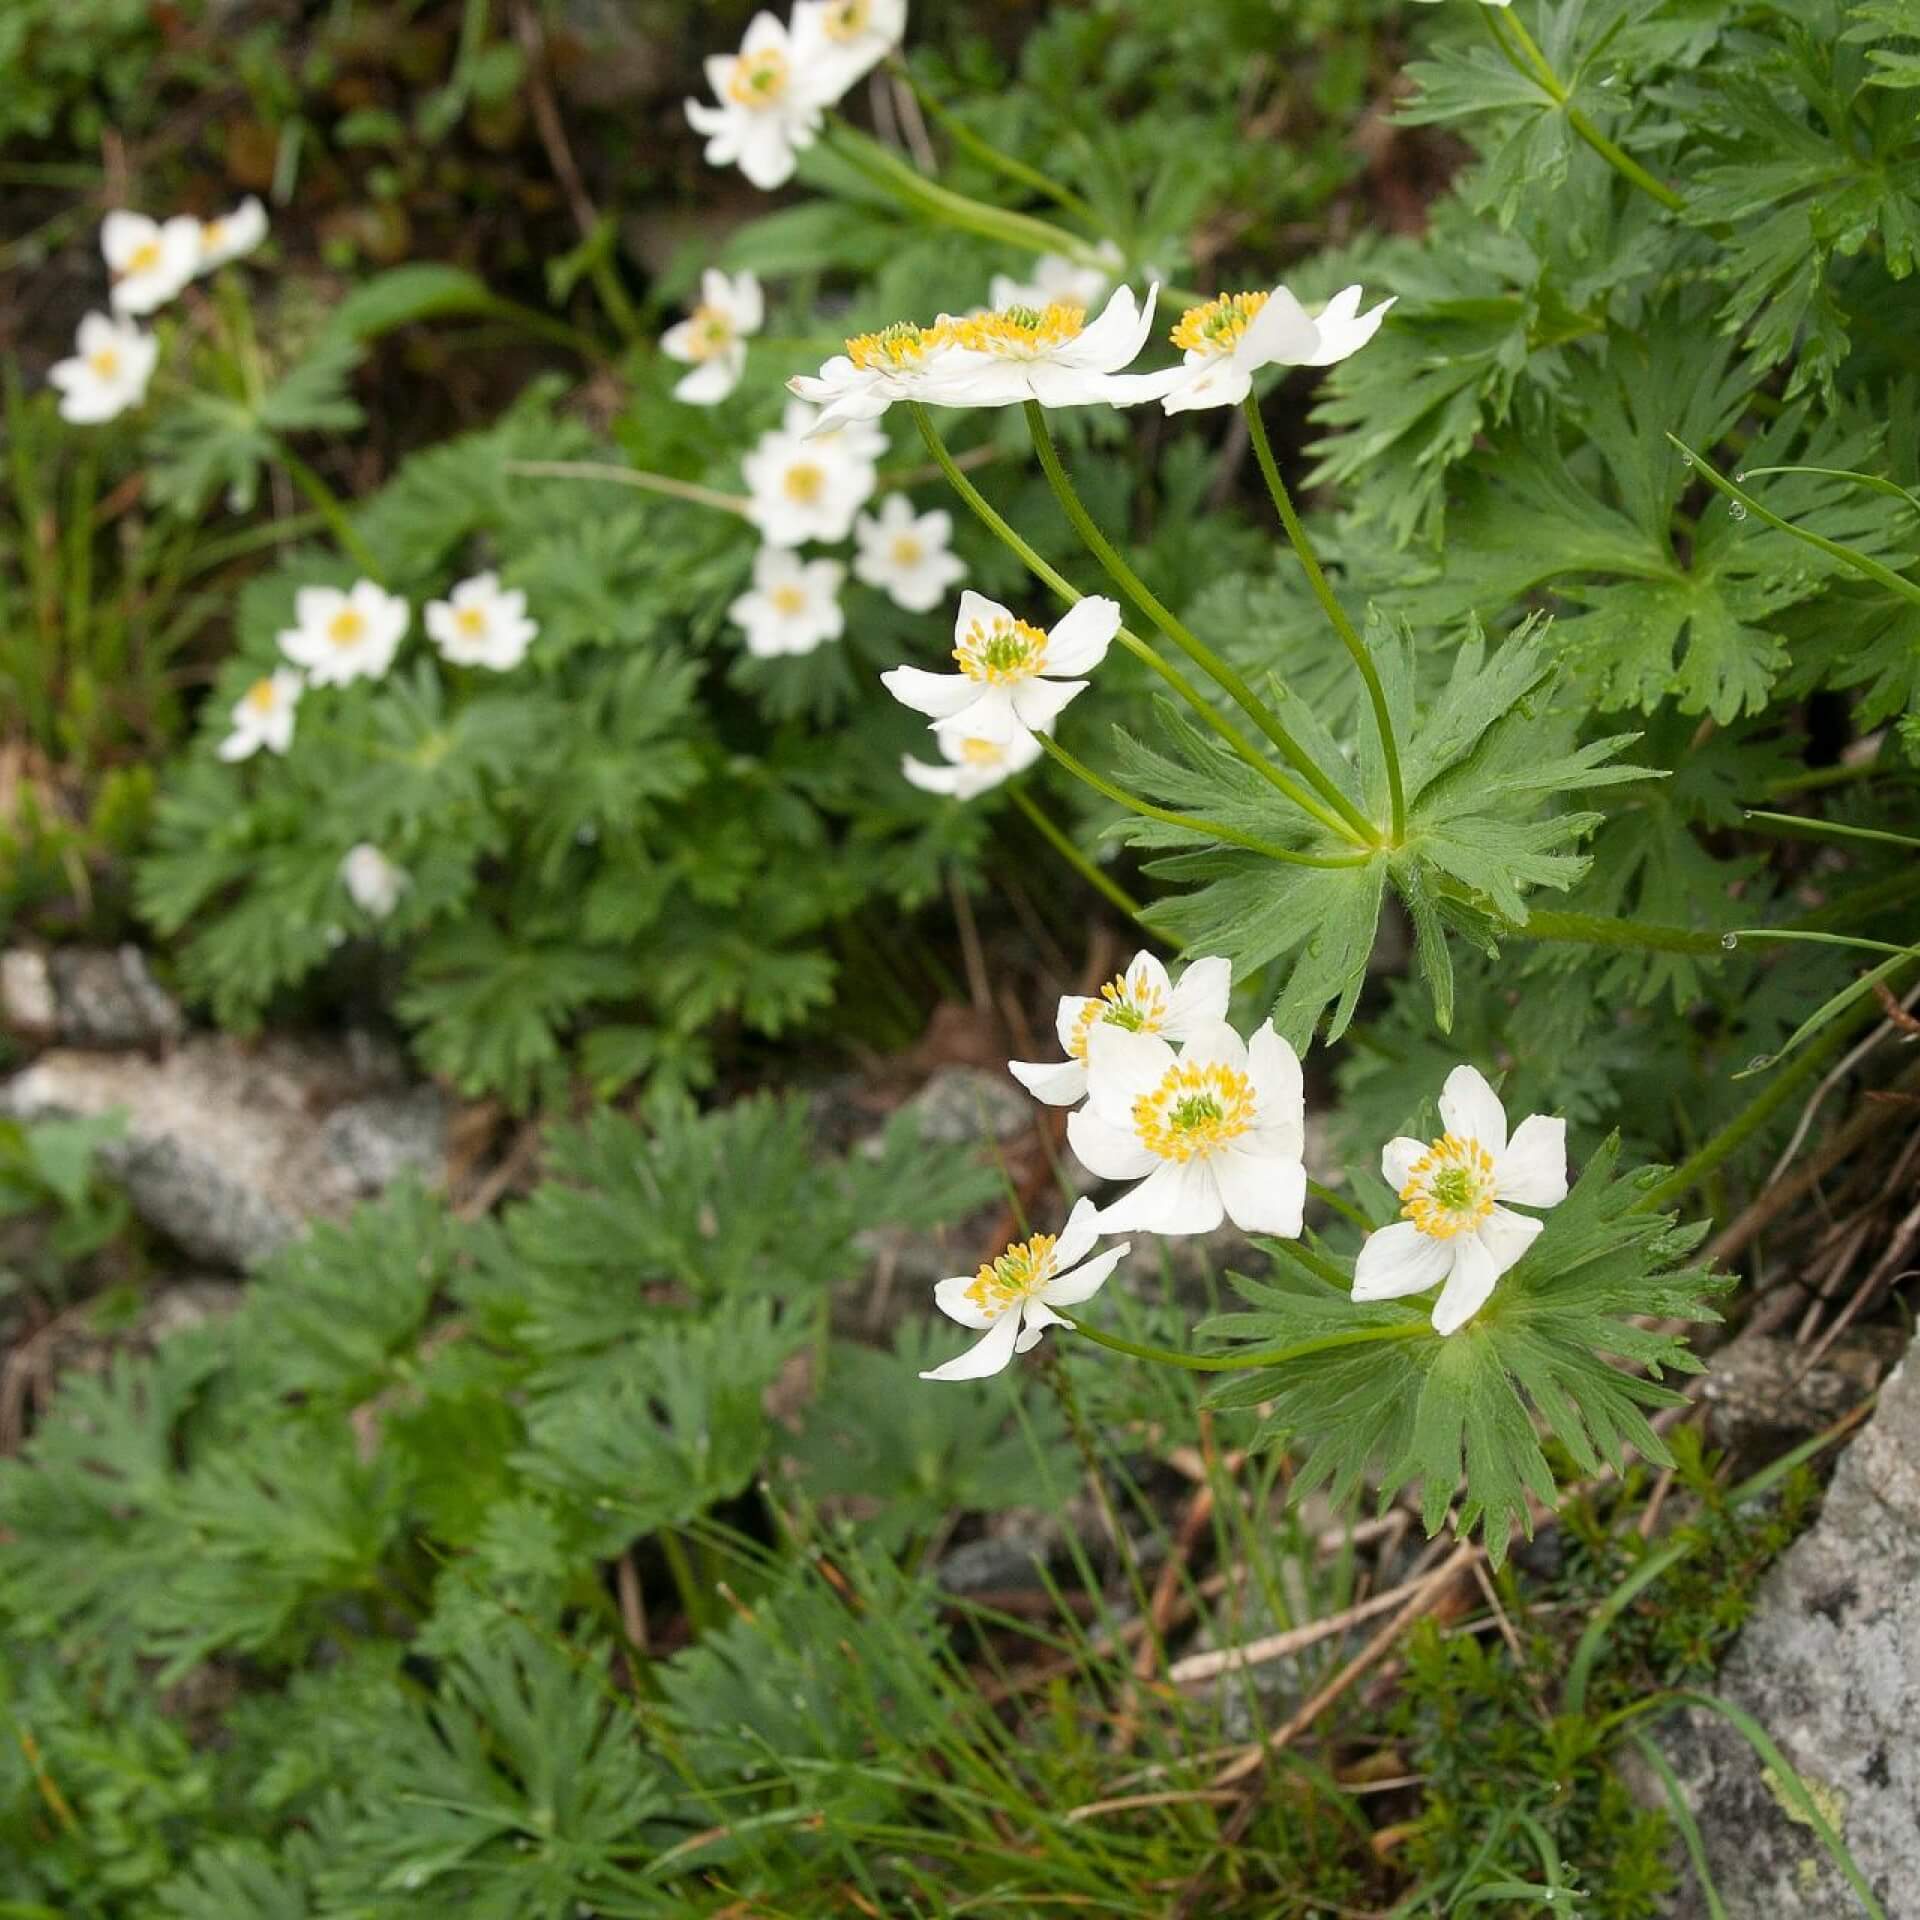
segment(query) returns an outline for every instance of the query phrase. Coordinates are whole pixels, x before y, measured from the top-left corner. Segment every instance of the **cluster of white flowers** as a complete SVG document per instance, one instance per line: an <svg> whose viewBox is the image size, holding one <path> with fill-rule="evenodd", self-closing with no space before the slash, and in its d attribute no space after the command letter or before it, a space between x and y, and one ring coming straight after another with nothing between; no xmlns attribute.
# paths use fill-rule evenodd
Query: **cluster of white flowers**
<svg viewBox="0 0 1920 1920"><path fill-rule="evenodd" d="M1300 1061L1268 1021L1244 1039L1227 1021L1232 972L1225 958L1199 958L1174 982L1158 958L1144 951L1096 996L1062 998L1055 1023L1065 1058L1058 1062L1009 1062L1010 1070L1036 1098L1068 1108L1068 1144L1083 1167L1099 1180L1133 1183L1105 1208L1080 1199L1060 1236L1035 1235L1012 1245L975 1273L938 1282L934 1302L947 1316L984 1335L972 1349L922 1376L943 1381L998 1372L1062 1318L1056 1310L1089 1299L1131 1247L1127 1242L1087 1259L1101 1236L1125 1231L1177 1236L1208 1233L1228 1220L1246 1233L1297 1239L1306 1197L1304 1089ZM1510 1134L1499 1096L1476 1068L1463 1064L1449 1075L1439 1101L1443 1135L1430 1143L1398 1137L1383 1150L1382 1169L1401 1202L1401 1219L1368 1235L1359 1255L1352 1297L1360 1303L1439 1290L1430 1322L1443 1337L1458 1332L1486 1304L1499 1277L1517 1263L1543 1224L1500 1203L1551 1208L1568 1192L1564 1120L1532 1115Z"/></svg>
<svg viewBox="0 0 1920 1920"><path fill-rule="evenodd" d="M901 42L906 26L907 0L797 0L789 25L764 10L751 19L738 54L711 56L703 63L714 104L688 100L685 109L692 127L708 139L704 157L715 166L737 165L754 187L775 190L793 177L797 155L817 139L827 109Z"/></svg>
<svg viewBox="0 0 1920 1920"><path fill-rule="evenodd" d="M267 235L267 216L260 200L251 196L230 212L206 221L180 215L163 222L124 209L108 212L101 227L101 249L111 277L111 316L95 311L84 316L78 328L75 354L49 369L49 382L61 392L61 416L76 425L102 423L143 402L157 360L158 342L134 322L170 302L193 280L253 251Z"/></svg>

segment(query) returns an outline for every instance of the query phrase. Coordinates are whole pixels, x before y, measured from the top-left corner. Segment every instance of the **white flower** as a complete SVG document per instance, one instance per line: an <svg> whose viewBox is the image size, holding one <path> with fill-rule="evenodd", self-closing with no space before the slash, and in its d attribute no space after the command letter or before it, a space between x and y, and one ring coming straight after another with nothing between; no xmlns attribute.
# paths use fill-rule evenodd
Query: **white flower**
<svg viewBox="0 0 1920 1920"><path fill-rule="evenodd" d="M144 315L171 301L194 276L200 261L200 222L188 216L179 216L162 223L128 210L114 210L106 214L101 229L102 252L113 279L111 301L118 313Z"/></svg>
<svg viewBox="0 0 1920 1920"><path fill-rule="evenodd" d="M825 102L816 90L817 76L810 76L801 65L787 29L769 12L761 11L750 21L738 55L708 57L703 66L717 106L688 99L685 112L694 129L707 137L705 159L714 166L738 165L750 183L763 190L778 188L793 176L796 152L813 144L820 128Z"/></svg>
<svg viewBox="0 0 1920 1920"><path fill-rule="evenodd" d="M410 881L409 876L372 844L363 842L354 846L343 858L340 867L340 876L354 904L373 919L384 919L391 914Z"/></svg>
<svg viewBox="0 0 1920 1920"><path fill-rule="evenodd" d="M952 655L962 671L943 675L904 665L882 675L883 684L903 704L932 718L936 732L1003 743L1017 738L1021 731L1046 732L1067 704L1088 684L1085 679L1055 677L1087 673L1101 661L1122 621L1118 603L1100 596L1080 600L1048 633L1014 616L1009 610L968 589L961 597Z"/></svg>
<svg viewBox="0 0 1920 1920"><path fill-rule="evenodd" d="M853 569L857 579L884 591L896 605L914 612L929 612L945 597L947 590L965 577L966 567L950 550L952 520L946 509L934 509L918 516L905 496L897 492L883 500L878 516L860 516L853 527L858 550Z"/></svg>
<svg viewBox="0 0 1920 1920"><path fill-rule="evenodd" d="M934 740L949 765L940 766L906 756L901 763L904 775L914 786L966 802L996 787L1037 760L1043 751L1036 734L1020 733L1011 740L1000 742L939 732Z"/></svg>
<svg viewBox="0 0 1920 1920"><path fill-rule="evenodd" d="M1504 1107L1482 1074L1464 1064L1448 1075L1439 1103L1444 1135L1430 1144L1398 1136L1383 1149L1382 1172L1402 1202L1403 1219L1368 1236L1358 1258L1352 1296L1357 1302L1395 1299L1445 1283L1432 1312L1432 1326L1444 1336L1466 1324L1488 1299L1499 1276L1514 1266L1543 1227L1541 1222L1496 1204L1504 1200L1537 1207L1555 1206L1568 1194L1564 1119L1530 1115L1509 1138Z"/></svg>
<svg viewBox="0 0 1920 1920"><path fill-rule="evenodd" d="M1088 1103L1068 1114L1068 1142L1087 1169L1102 1178L1140 1182L1101 1213L1102 1230L1138 1229L1173 1235L1211 1232L1226 1216L1245 1232L1296 1238L1301 1230L1305 1195L1303 1082L1298 1058L1267 1022L1246 1043L1225 1023L1191 1032L1178 1056L1163 1037L1097 1022L1088 1033Z"/></svg>
<svg viewBox="0 0 1920 1920"><path fill-rule="evenodd" d="M805 654L843 634L844 618L837 597L846 573L842 564L828 560L804 561L790 549L770 546L761 548L754 561L752 589L732 601L728 617L745 631L749 652L758 657Z"/></svg>
<svg viewBox="0 0 1920 1920"><path fill-rule="evenodd" d="M300 675L289 668L281 668L255 681L231 710L233 731L217 748L219 758L230 763L247 759L262 748L279 755L288 751L294 730L295 710L305 686Z"/></svg>
<svg viewBox="0 0 1920 1920"><path fill-rule="evenodd" d="M258 197L250 195L231 211L199 223L197 272L203 275L254 251L266 237L268 226L266 211Z"/></svg>
<svg viewBox="0 0 1920 1920"><path fill-rule="evenodd" d="M75 424L98 424L142 403L156 363L158 341L127 320L115 320L96 312L85 315L78 327L75 356L55 363L48 371L49 382L62 392L58 410L63 418Z"/></svg>
<svg viewBox="0 0 1920 1920"><path fill-rule="evenodd" d="M295 597L296 626L278 635L280 650L292 662L307 669L311 685L346 685L361 677L376 679L386 675L410 620L409 603L363 578L348 592L325 586L300 588Z"/></svg>
<svg viewBox="0 0 1920 1920"><path fill-rule="evenodd" d="M1127 1242L1086 1260L1102 1229L1094 1203L1083 1198L1075 1207L1059 1237L1040 1234L1014 1244L975 1275L951 1277L935 1284L935 1301L940 1310L964 1326L985 1330L985 1337L956 1359L921 1374L923 1380L979 1379L1002 1371L1016 1354L1031 1350L1048 1326L1062 1323L1052 1308L1076 1305L1092 1296L1131 1249Z"/></svg>
<svg viewBox="0 0 1920 1920"><path fill-rule="evenodd" d="M702 275L700 303L689 317L670 328L661 338L661 351L668 357L693 368L673 389L675 398L694 405L714 405L728 396L738 384L746 363L745 339L759 331L764 321L764 298L758 277L749 271L731 278L721 270L709 268Z"/></svg>
<svg viewBox="0 0 1920 1920"><path fill-rule="evenodd" d="M792 16L793 57L801 65L809 90L824 104L831 105L902 41L906 28L907 0L797 0Z"/></svg>
<svg viewBox="0 0 1920 1920"><path fill-rule="evenodd" d="M825 361L817 376L796 375L788 381L789 392L821 408L815 432L827 432L851 422L876 420L897 400L935 400L933 386L953 346L944 318L928 328L904 321L846 341L846 351Z"/></svg>
<svg viewBox="0 0 1920 1920"><path fill-rule="evenodd" d="M747 516L770 546L796 547L808 541L831 543L847 538L857 514L875 490L878 475L869 448L885 439L863 422L840 433L817 434L818 416L803 401L789 401L781 429L765 433L741 462L749 497Z"/></svg>
<svg viewBox="0 0 1920 1920"><path fill-rule="evenodd" d="M1052 1106L1072 1106L1087 1094L1089 1037L1096 1026L1105 1025L1180 1041L1225 1022L1231 987L1231 964L1226 958L1210 957L1195 961L1184 972L1178 986L1173 985L1163 964L1153 955L1142 950L1122 974L1102 985L1098 997L1063 996L1057 1008L1056 1032L1069 1057L1062 1062L1009 1062L1009 1071L1036 1098Z"/></svg>
<svg viewBox="0 0 1920 1920"><path fill-rule="evenodd" d="M1034 400L1047 407L1108 403L1125 405L1144 395L1116 375L1136 357L1150 332L1158 287L1151 288L1143 307L1125 286L1116 289L1098 318L1087 324L1085 306L1057 300L1041 307L1016 304L995 312L941 322L949 351L941 355L928 375L927 401L949 407L1002 407Z"/></svg>
<svg viewBox="0 0 1920 1920"><path fill-rule="evenodd" d="M993 275L988 298L995 310L1016 306L1045 307L1057 301L1088 308L1104 297L1125 265L1124 255L1112 241L1105 241L1097 250L1102 265L1082 266L1060 254L1041 254L1034 264L1030 282L1021 282L1008 275Z"/></svg>
<svg viewBox="0 0 1920 1920"><path fill-rule="evenodd" d="M1360 315L1361 287L1355 283L1333 297L1318 317L1311 317L1283 284L1270 291L1224 295L1187 311L1172 332L1173 343L1185 350L1182 366L1141 378L1134 392L1137 398L1160 398L1167 413L1238 404L1249 395L1254 373L1269 365L1326 366L1350 356L1372 339L1395 300L1391 297Z"/></svg>
<svg viewBox="0 0 1920 1920"><path fill-rule="evenodd" d="M497 575L490 570L459 583L448 600L428 602L423 616L427 634L449 663L507 672L519 665L540 628L526 614L526 594L519 589L502 591Z"/></svg>

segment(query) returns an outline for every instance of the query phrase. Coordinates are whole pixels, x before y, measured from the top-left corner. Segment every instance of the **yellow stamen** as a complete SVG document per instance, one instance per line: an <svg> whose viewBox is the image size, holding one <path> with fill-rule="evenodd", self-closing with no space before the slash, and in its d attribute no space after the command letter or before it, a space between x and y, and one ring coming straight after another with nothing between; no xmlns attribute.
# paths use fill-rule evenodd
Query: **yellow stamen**
<svg viewBox="0 0 1920 1920"><path fill-rule="evenodd" d="M961 742L961 759L967 764L979 767L998 766L1005 759L1005 748L1003 744L983 739L969 737Z"/></svg>
<svg viewBox="0 0 1920 1920"><path fill-rule="evenodd" d="M842 42L851 41L867 30L871 15L871 0L838 0L837 4L828 7L822 17L822 23L829 38Z"/></svg>
<svg viewBox="0 0 1920 1920"><path fill-rule="evenodd" d="M366 622L362 614L353 607L343 609L332 618L327 628L327 636L336 646L345 647L354 645L365 636Z"/></svg>
<svg viewBox="0 0 1920 1920"><path fill-rule="evenodd" d="M967 678L990 685L1016 685L1044 671L1048 635L1025 621L1000 618L989 629L976 620L953 650L953 657Z"/></svg>
<svg viewBox="0 0 1920 1920"><path fill-rule="evenodd" d="M120 359L118 351L111 347L102 347L89 356L86 364L98 378L104 381L114 379L120 371Z"/></svg>
<svg viewBox="0 0 1920 1920"><path fill-rule="evenodd" d="M122 271L123 277L151 272L161 264L161 249L157 239L144 242L130 255Z"/></svg>
<svg viewBox="0 0 1920 1920"><path fill-rule="evenodd" d="M1097 1024L1115 1025L1134 1032L1157 1033L1164 1027L1168 1011L1167 1000L1143 971L1134 977L1118 976L1100 986L1100 998L1087 1000L1078 1013L1069 1051L1073 1059L1087 1060L1091 1029Z"/></svg>
<svg viewBox="0 0 1920 1920"><path fill-rule="evenodd" d="M210 252L219 250L226 242L226 226L222 219L217 218L202 223L200 236L203 249Z"/></svg>
<svg viewBox="0 0 1920 1920"><path fill-rule="evenodd" d="M1036 1235L1025 1241L1011 1244L995 1261L981 1266L973 1282L962 1295L979 1310L996 1318L1046 1285L1055 1273L1057 1236Z"/></svg>
<svg viewBox="0 0 1920 1920"><path fill-rule="evenodd" d="M1270 297L1265 291L1218 296L1215 300L1187 310L1172 331L1172 343L1183 350L1210 355L1230 353Z"/></svg>
<svg viewBox="0 0 1920 1920"><path fill-rule="evenodd" d="M272 680L268 678L261 678L251 685L245 697L246 703L255 711L262 714L270 713L278 703L277 691Z"/></svg>
<svg viewBox="0 0 1920 1920"><path fill-rule="evenodd" d="M801 463L788 468L783 477L783 490L788 499L802 505L813 505L820 500L825 490L827 477L823 468L810 463Z"/></svg>
<svg viewBox="0 0 1920 1920"><path fill-rule="evenodd" d="M847 356L857 368L867 371L896 371L917 365L929 352L946 343L945 327L922 328L913 323L901 321L875 332L848 339L844 344Z"/></svg>
<svg viewBox="0 0 1920 1920"><path fill-rule="evenodd" d="M924 549L918 540L909 535L899 535L891 543L890 553L895 564L903 568L917 567L924 559Z"/></svg>
<svg viewBox="0 0 1920 1920"><path fill-rule="evenodd" d="M1042 308L1015 305L999 312L946 321L945 330L953 342L965 348L1003 358L1031 358L1058 348L1082 333L1086 309L1078 304L1056 301Z"/></svg>
<svg viewBox="0 0 1920 1920"><path fill-rule="evenodd" d="M1419 1231L1442 1241L1478 1227L1490 1216L1495 1207L1496 1183L1492 1157L1478 1141L1449 1132L1431 1143L1426 1153L1414 1164L1399 1194L1403 1217L1411 1220Z"/></svg>
<svg viewBox="0 0 1920 1920"><path fill-rule="evenodd" d="M776 104L786 94L789 78L789 66L785 54L776 48L768 47L752 53L744 53L736 58L726 89L728 96L738 103L756 110L763 110Z"/></svg>
<svg viewBox="0 0 1920 1920"><path fill-rule="evenodd" d="M734 343L734 328L731 319L718 309L702 304L691 316L689 350L695 360L703 362L723 355Z"/></svg>
<svg viewBox="0 0 1920 1920"><path fill-rule="evenodd" d="M1210 1156L1251 1129L1257 1116L1257 1102L1249 1076L1223 1063L1199 1064L1181 1061L1168 1068L1157 1087L1134 1102L1132 1118L1140 1144L1160 1159L1181 1163Z"/></svg>
<svg viewBox="0 0 1920 1920"><path fill-rule="evenodd" d="M794 617L805 611L808 603L806 593L802 588L792 585L783 585L773 589L769 596L770 601L776 611L786 617Z"/></svg>

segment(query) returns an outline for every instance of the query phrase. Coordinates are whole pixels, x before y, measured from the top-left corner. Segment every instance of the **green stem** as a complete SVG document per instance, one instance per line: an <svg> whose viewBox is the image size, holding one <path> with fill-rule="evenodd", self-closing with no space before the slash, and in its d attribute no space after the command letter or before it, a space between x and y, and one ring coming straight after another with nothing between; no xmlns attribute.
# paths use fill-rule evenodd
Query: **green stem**
<svg viewBox="0 0 1920 1920"><path fill-rule="evenodd" d="M284 441L275 437L272 442L275 458L320 514L342 548L372 581L381 586L385 585L384 573L371 551L352 526L342 504L317 473L287 447Z"/></svg>
<svg viewBox="0 0 1920 1920"><path fill-rule="evenodd" d="M1724 949L1720 935L1708 931L1556 911L1530 909L1525 924L1506 923L1500 932L1513 937L1664 952L1719 955Z"/></svg>
<svg viewBox="0 0 1920 1920"><path fill-rule="evenodd" d="M1048 755L1100 794L1133 813L1182 830L1230 844L1285 864L1319 868L1346 868L1366 865L1370 856L1314 855L1278 846L1217 821L1181 814L1136 797L1086 766L1046 734L1034 735Z"/></svg>
<svg viewBox="0 0 1920 1920"><path fill-rule="evenodd" d="M1274 1366L1323 1352L1360 1344L1417 1337L1430 1331L1426 1319L1349 1329L1283 1347L1236 1355L1198 1355L1135 1342L1102 1332L1062 1315L1063 1321L1075 1331L1096 1344L1134 1358L1150 1360L1197 1372L1234 1372Z"/></svg>
<svg viewBox="0 0 1920 1920"><path fill-rule="evenodd" d="M1014 803L1046 841L1094 890L1145 929L1152 931L1140 904L1080 851L1068 835L1048 817L1021 787L1013 787L1010 792Z"/></svg>
<svg viewBox="0 0 1920 1920"><path fill-rule="evenodd" d="M1310 1178L1307 1183L1308 1194L1366 1233L1374 1231L1373 1222L1354 1205L1332 1189Z"/></svg>
<svg viewBox="0 0 1920 1920"><path fill-rule="evenodd" d="M1088 513L1063 468L1041 405L1029 400L1024 409L1036 452L1063 510L1091 552L1121 588L1179 649L1219 685L1332 808L1316 807L1311 810L1327 826L1359 846L1377 846L1377 830L1253 692L1238 672L1206 646L1154 595Z"/></svg>
<svg viewBox="0 0 1920 1920"><path fill-rule="evenodd" d="M1353 838L1337 820L1331 820L1317 801L1281 770L1203 696L1176 667L1161 658L1147 643L1123 627L1116 639L1139 660L1159 675L1234 752L1278 791L1309 816L1332 826L1345 839ZM945 446L922 403L911 402L908 408L939 470L979 520L1024 561L1030 571L1070 607L1085 597L1025 541L980 493Z"/></svg>
<svg viewBox="0 0 1920 1920"><path fill-rule="evenodd" d="M1743 818L1746 823L1758 822L1779 829L1788 837L1850 839L1920 849L1920 838L1888 831L1861 827L1835 821L1754 809L1744 811Z"/></svg>
<svg viewBox="0 0 1920 1920"><path fill-rule="evenodd" d="M731 495L671 477L608 463L521 460L504 462L503 471L520 477L561 478L606 481L744 517L750 504L746 497Z"/></svg>
<svg viewBox="0 0 1920 1920"><path fill-rule="evenodd" d="M1253 448L1275 507L1317 601L1348 652L1365 683L1383 753L1389 786L1392 843L1397 847L1405 841L1406 803L1398 745L1382 682L1371 652L1329 585L1280 472L1256 398L1250 393L1244 404Z"/></svg>
<svg viewBox="0 0 1920 1920"><path fill-rule="evenodd" d="M1686 200L1645 168L1596 127L1582 109L1572 103L1568 89L1519 19L1512 12L1486 7L1481 10L1487 26L1505 56L1517 71L1534 80L1564 113L1576 134L1625 179L1652 197L1671 212L1684 213Z"/></svg>

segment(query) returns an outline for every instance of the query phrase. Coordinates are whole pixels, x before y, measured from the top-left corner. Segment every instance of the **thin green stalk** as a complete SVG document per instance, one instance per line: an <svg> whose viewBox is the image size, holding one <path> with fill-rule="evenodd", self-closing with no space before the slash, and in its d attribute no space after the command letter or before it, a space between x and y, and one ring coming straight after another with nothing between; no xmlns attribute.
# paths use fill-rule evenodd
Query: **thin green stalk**
<svg viewBox="0 0 1920 1920"><path fill-rule="evenodd" d="M1101 225L1099 214L1083 197L1051 180L1047 175L999 149L971 129L916 80L904 60L895 55L888 64L907 86L924 111L951 137L958 146L992 170L1051 199L1095 228Z"/></svg>
<svg viewBox="0 0 1920 1920"><path fill-rule="evenodd" d="M1236 1355L1198 1355L1126 1340L1060 1315L1065 1324L1095 1344L1130 1357L1149 1360L1197 1372L1234 1372L1273 1366L1352 1345L1417 1337L1430 1331L1426 1318L1390 1324L1348 1329L1283 1347Z"/></svg>
<svg viewBox="0 0 1920 1920"><path fill-rule="evenodd" d="M1742 817L1748 823L1758 822L1781 829L1790 837L1851 839L1920 850L1920 838L1888 831L1866 828L1824 819L1818 819L1749 808Z"/></svg>
<svg viewBox="0 0 1920 1920"><path fill-rule="evenodd" d="M1511 11L1482 8L1483 17L1496 42L1515 69L1536 81L1564 113L1576 134L1624 178L1674 213L1686 211L1686 200L1640 164L1600 130L1582 110L1571 102L1569 91L1525 27Z"/></svg>
<svg viewBox="0 0 1920 1920"><path fill-rule="evenodd" d="M372 581L384 586L384 574L378 562L352 525L341 503L318 474L276 437L273 442L275 458L320 514L342 548Z"/></svg>
<svg viewBox="0 0 1920 1920"><path fill-rule="evenodd" d="M609 463L521 460L505 462L503 471L519 477L597 480L629 487L744 517L750 504L746 497L731 495L671 477Z"/></svg>
<svg viewBox="0 0 1920 1920"><path fill-rule="evenodd" d="M1721 936L1709 931L1564 912L1530 909L1525 924L1506 923L1501 932L1520 938L1703 955L1723 952Z"/></svg>
<svg viewBox="0 0 1920 1920"><path fill-rule="evenodd" d="M1352 658L1366 686L1384 758L1389 786L1392 843L1397 847L1405 841L1406 803L1398 745L1382 682L1370 650L1329 585L1281 475L1255 395L1249 394L1244 404L1253 448L1275 507L1312 590L1328 620Z"/></svg>
<svg viewBox="0 0 1920 1920"><path fill-rule="evenodd" d="M1236 754L1302 811L1350 839L1351 835L1208 701L1176 667L1161 658L1150 645L1123 627L1115 637L1128 651L1159 675ZM939 470L979 520L1028 565L1029 570L1070 607L1086 597L1025 541L984 497L959 466L937 432L924 405L913 401L908 408Z"/></svg>
<svg viewBox="0 0 1920 1920"><path fill-rule="evenodd" d="M1285 864L1322 868L1345 868L1365 865L1370 856L1313 855L1278 846L1216 821L1179 813L1138 798L1093 771L1044 733L1034 736L1053 759L1100 794L1137 815L1227 843Z"/></svg>
<svg viewBox="0 0 1920 1920"><path fill-rule="evenodd" d="M1036 452L1063 510L1091 552L1123 590L1178 648L1218 684L1340 816L1331 818L1323 808L1315 809L1316 817L1358 846L1378 846L1378 830L1285 728L1236 671L1209 648L1154 595L1088 513L1061 464L1042 406L1030 400L1024 409Z"/></svg>
<svg viewBox="0 0 1920 1920"><path fill-rule="evenodd" d="M1010 792L1014 803L1052 848L1098 893L1144 928L1151 931L1140 904L1081 852L1068 835L1049 818L1021 787L1013 787Z"/></svg>

